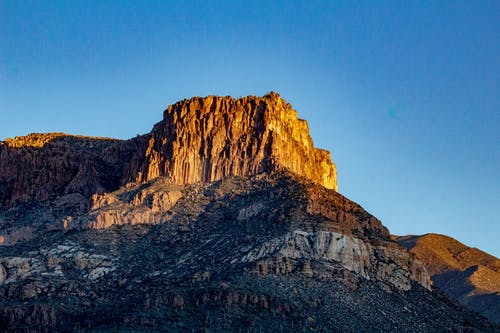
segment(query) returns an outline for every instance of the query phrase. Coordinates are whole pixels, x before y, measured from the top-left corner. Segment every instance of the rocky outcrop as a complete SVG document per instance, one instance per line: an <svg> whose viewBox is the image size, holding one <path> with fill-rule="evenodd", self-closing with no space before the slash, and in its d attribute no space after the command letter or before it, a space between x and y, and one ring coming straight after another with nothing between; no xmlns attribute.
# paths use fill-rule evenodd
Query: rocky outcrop
<svg viewBox="0 0 500 333"><path fill-rule="evenodd" d="M328 188L337 190L336 170L328 151L315 148L309 133L307 122L297 117L297 112L277 94L273 92L262 97L250 97L239 98L210 96L203 98L197 97L181 101L168 107L164 114L163 121L155 125L151 134L145 156L137 158L129 171L129 176L139 181L148 181L160 176L168 176L174 183L185 184L216 181L234 175L244 176L287 169L312 180Z"/></svg>
<svg viewBox="0 0 500 333"><path fill-rule="evenodd" d="M0 258L0 286L4 285L8 286L22 285L21 292L22 299L36 298L38 295L47 293L55 287L48 282L52 279L59 281L67 278L63 266L69 267L80 274L82 278L94 282L100 278L112 272L116 269L112 259L106 255L91 253L80 245L73 242L67 241L61 244L57 244L49 248L44 248L29 253L24 257L4 257Z"/></svg>
<svg viewBox="0 0 500 333"><path fill-rule="evenodd" d="M32 305L23 307L15 306L4 306L0 307L0 316L2 320L0 323L0 331L8 332L43 333L47 333L57 331L67 331L70 326L65 322L58 318L53 306L46 304L41 305ZM16 327L16 323L22 322L25 324L21 327Z"/></svg>
<svg viewBox="0 0 500 333"><path fill-rule="evenodd" d="M295 230L284 235L266 242L254 248L242 258L242 262L254 262L275 257L294 259L305 259L309 262L315 260L339 262L345 268L359 274L367 279L373 279L386 282L402 290L409 290L415 282L430 290L430 280L425 268L406 251L390 244L382 244L374 246L357 238L350 237L339 233L323 231L311 233L299 230Z"/></svg>
<svg viewBox="0 0 500 333"><path fill-rule="evenodd" d="M168 218L167 212L173 207L182 196L181 187L170 184L164 179L157 182L152 186L137 189L137 187L131 190L122 190L112 193L108 193L101 195L95 194L92 199L93 202L89 216L89 221L84 223L84 225L95 229L101 229L108 228L114 225L133 224L157 224L161 222L165 222Z"/></svg>
<svg viewBox="0 0 500 333"><path fill-rule="evenodd" d="M164 178L158 178L145 184L129 184L112 193L94 196L89 212L74 214L68 231L58 230L40 235L26 242L0 247L0 270L4 277L0 279L0 331L22 331L26 327L43 327L48 331L163 331L167 330L233 332L235 326L247 331L326 332L338 327L338 331L379 332L494 331L489 323L429 288L427 276L418 263L406 250L390 240L378 221L360 207L334 191L291 173L280 172L249 177L230 177L220 181L179 186ZM92 225L103 212L125 212L139 218L123 225L123 219L112 219L101 225ZM140 219L139 212L148 211L162 221ZM71 229L71 223L87 222L86 227ZM43 311L34 312L33 307L43 307ZM311 200L319 201L319 205L312 205ZM370 225L379 231L370 231Z"/></svg>
<svg viewBox="0 0 500 333"><path fill-rule="evenodd" d="M61 133L50 133L48 134L31 134L25 137L17 137L0 143L0 206L9 207L17 203L28 201L41 201L65 194L78 193L88 198L93 194L116 190L121 185L124 178L124 172L133 154L140 148L141 138L126 141L98 138L66 135Z"/></svg>
<svg viewBox="0 0 500 333"><path fill-rule="evenodd" d="M396 237L397 242L410 250L415 256L419 258L430 274L433 284L458 301L494 321L500 324L500 260L495 257L475 248L471 248L450 237L437 234L428 234L420 236L406 236Z"/></svg>
<svg viewBox="0 0 500 333"><path fill-rule="evenodd" d="M115 192L93 196L93 203L87 220L83 223L76 224L75 227L105 229L117 225L123 225L171 223L188 214L188 221L207 214L208 205L219 202L231 203L235 215L227 218L238 223L248 223L257 219L271 220L276 218L282 220L280 224L287 226L288 231L268 240L262 241L250 251L242 249L246 254L239 259L233 259L233 263L254 263L261 266L266 265L265 260L284 260L288 262L290 271L297 267L289 260L303 262L315 261L340 263L344 268L370 280L381 281L402 290L409 290L415 282L430 290L429 276L418 260L407 251L390 240L390 235L380 222L356 204L335 192L312 182L300 182L290 173L281 173L273 178L262 174L255 176L244 182L233 177L219 183L206 184L202 183L189 186L174 185L166 178L158 178L145 185L136 185L123 188ZM273 217L269 215L290 199L288 192L293 192L298 198L287 209L291 213ZM257 198L248 202L245 198L246 193L255 193L258 188L262 192ZM221 207L211 214L226 216ZM300 225L306 216L310 216L310 221L305 225ZM181 230L191 231L189 224L181 226ZM230 192L232 199L224 198Z"/></svg>
<svg viewBox="0 0 500 333"><path fill-rule="evenodd" d="M7 147L14 148L25 148L29 147L34 148L41 148L51 141L60 138L67 136L66 134L59 132L54 133L32 133L25 136L17 136L14 138L6 138L4 143ZM89 137L80 137L81 138L85 138L92 139ZM107 140L106 138L102 138L103 140ZM78 135L73 137L79 137ZM95 139L101 139L100 137Z"/></svg>
<svg viewBox="0 0 500 333"><path fill-rule="evenodd" d="M5 268L0 263L0 285L2 285L6 279L7 278L7 274Z"/></svg>

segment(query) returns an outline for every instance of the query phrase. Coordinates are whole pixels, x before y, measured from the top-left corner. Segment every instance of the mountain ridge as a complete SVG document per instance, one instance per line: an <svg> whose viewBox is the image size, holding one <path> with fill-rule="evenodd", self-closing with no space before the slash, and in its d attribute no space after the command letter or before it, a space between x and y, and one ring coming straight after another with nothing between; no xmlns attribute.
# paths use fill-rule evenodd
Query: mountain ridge
<svg viewBox="0 0 500 333"><path fill-rule="evenodd" d="M439 234L429 233L419 236L412 235L404 236L396 236L395 240L401 245L407 248L419 258L431 276L434 285L438 287L450 296L458 300L463 304L484 315L493 321L500 323L500 262L498 258L476 248L469 247L449 236Z"/></svg>
<svg viewBox="0 0 500 333"><path fill-rule="evenodd" d="M127 140L71 135L62 133L32 134L0 142L0 204L9 206L24 200L45 200L52 194L82 193L86 196L91 192L98 193L115 190L128 182L145 182L159 176L166 176L180 184L218 180L231 175L250 175L266 171L287 169L307 177L329 188L337 190L336 169L328 151L315 148L309 133L307 122L298 118L296 111L276 93L272 92L262 97L253 96L238 98L209 96L186 99L170 106L164 112L164 119L155 125L150 133ZM52 166L50 160L55 154L63 157ZM32 171L43 169L44 178L40 180L40 174ZM111 177L112 183L104 180ZM114 169L110 175L108 169Z"/></svg>

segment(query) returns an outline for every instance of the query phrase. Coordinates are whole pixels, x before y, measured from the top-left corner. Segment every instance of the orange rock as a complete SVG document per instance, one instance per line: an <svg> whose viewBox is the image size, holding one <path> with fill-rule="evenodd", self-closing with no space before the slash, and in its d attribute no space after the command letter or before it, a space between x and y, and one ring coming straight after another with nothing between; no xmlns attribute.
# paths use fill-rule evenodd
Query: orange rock
<svg viewBox="0 0 500 333"><path fill-rule="evenodd" d="M286 169L306 177L328 188L337 190L336 169L332 162L328 151L314 148L306 121L298 118L295 110L276 93L272 92L262 97L249 96L242 98L208 96L204 98L196 97L171 105L164 113L164 120L154 126L142 163L130 165L129 175L142 182L151 180L160 176L170 177L175 184L188 184L201 181L208 182L219 180L232 175L243 176Z"/></svg>

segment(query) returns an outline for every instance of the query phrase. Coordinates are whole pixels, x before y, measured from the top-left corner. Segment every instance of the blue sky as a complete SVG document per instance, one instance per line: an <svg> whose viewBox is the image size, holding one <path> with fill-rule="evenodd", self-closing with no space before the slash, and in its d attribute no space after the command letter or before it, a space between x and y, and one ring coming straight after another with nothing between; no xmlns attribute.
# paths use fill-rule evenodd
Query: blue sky
<svg viewBox="0 0 500 333"><path fill-rule="evenodd" d="M500 23L500 1L116 1L0 1L0 139L35 132L61 131L69 133L127 138L148 132L162 117L162 110L175 101L196 95L261 95L271 90L279 92L308 121L316 146L330 150L338 169L339 191L379 218L395 234L443 233L500 257L500 222L497 211L500 207Z"/></svg>

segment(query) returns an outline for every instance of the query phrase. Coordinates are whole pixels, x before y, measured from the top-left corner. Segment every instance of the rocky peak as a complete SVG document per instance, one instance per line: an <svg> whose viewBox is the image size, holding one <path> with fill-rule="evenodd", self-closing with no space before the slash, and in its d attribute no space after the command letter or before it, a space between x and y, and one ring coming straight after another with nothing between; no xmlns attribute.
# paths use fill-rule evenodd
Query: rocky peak
<svg viewBox="0 0 500 333"><path fill-rule="evenodd" d="M17 137L0 142L0 207L11 206L19 202L34 200L46 200L55 195L79 193L89 198L92 194L113 191L128 182L146 182L163 175L179 185L220 180L230 176L249 176L264 172L288 170L305 177L328 188L337 190L336 170L328 151L314 148L306 120L299 119L295 110L274 91L262 97L251 96L240 98L209 96L204 98L195 97L177 102L166 109L162 121L155 125L151 133L125 141L104 138L77 136L61 133L33 134Z"/></svg>
<svg viewBox="0 0 500 333"><path fill-rule="evenodd" d="M148 181L160 176L170 177L176 184L188 184L201 181L208 182L222 179L229 176L243 176L286 169L312 180L328 188L337 190L336 169L332 162L328 151L315 148L311 139L307 122L298 118L297 112L274 91L262 97L251 96L239 98L210 96L185 99L170 106L164 112L163 120L154 126L144 157L140 163L136 163L130 171L132 177L139 181Z"/></svg>

